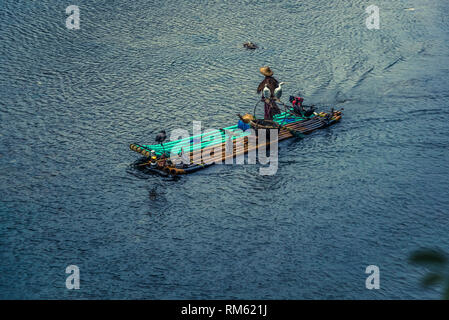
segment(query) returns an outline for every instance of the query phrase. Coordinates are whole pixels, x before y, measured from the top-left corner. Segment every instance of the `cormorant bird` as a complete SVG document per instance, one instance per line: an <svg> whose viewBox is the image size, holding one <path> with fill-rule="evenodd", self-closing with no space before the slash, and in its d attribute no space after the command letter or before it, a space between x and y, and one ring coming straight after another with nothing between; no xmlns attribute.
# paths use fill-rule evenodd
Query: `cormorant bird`
<svg viewBox="0 0 449 320"><path fill-rule="evenodd" d="M250 41L249 42L245 42L243 45L245 48L253 50L257 49L259 47L256 44Z"/></svg>
<svg viewBox="0 0 449 320"><path fill-rule="evenodd" d="M265 86L263 90L263 95L265 99L270 99L271 95L271 92L266 83Z"/></svg>
<svg viewBox="0 0 449 320"><path fill-rule="evenodd" d="M278 87L274 90L274 95L277 100L281 100L280 99L282 95L282 85L286 84L284 83L286 82L280 82Z"/></svg>
<svg viewBox="0 0 449 320"><path fill-rule="evenodd" d="M157 196L156 188L154 187L151 191L150 189L149 196L150 200L155 200Z"/></svg>
<svg viewBox="0 0 449 320"><path fill-rule="evenodd" d="M314 113L315 109L313 105L311 106L310 106L309 110L305 111L304 114L305 117L309 117L310 116Z"/></svg>
<svg viewBox="0 0 449 320"><path fill-rule="evenodd" d="M155 140L157 142L161 145L164 151L165 154L165 150L163 144L163 143L166 139L166 134L165 130L163 130L157 134Z"/></svg>

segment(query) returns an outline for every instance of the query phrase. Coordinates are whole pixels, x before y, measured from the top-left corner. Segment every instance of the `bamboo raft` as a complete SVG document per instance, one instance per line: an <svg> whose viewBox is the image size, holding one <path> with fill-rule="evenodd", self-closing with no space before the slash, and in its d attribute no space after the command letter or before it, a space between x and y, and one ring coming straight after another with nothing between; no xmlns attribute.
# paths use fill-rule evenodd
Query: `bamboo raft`
<svg viewBox="0 0 449 320"><path fill-rule="evenodd" d="M301 137L314 131L337 123L341 118L341 111L332 111L328 113L323 112L307 117L299 116L291 110L274 116L273 121L254 120L250 122L252 130L241 131L237 125L217 130L213 130L208 132L174 141L167 142L162 145L149 145L131 144L129 149L145 156L134 163L135 167L146 173L155 173L165 176L172 175L172 176L191 173L202 169L217 163L227 163L232 159L254 151L261 147L268 147L273 141L267 138L263 143L259 142L257 131L267 129L277 129L278 133L277 142L294 137ZM183 154L184 163L180 162L179 154ZM177 154L176 159L167 155ZM229 149L232 142L232 151Z"/></svg>

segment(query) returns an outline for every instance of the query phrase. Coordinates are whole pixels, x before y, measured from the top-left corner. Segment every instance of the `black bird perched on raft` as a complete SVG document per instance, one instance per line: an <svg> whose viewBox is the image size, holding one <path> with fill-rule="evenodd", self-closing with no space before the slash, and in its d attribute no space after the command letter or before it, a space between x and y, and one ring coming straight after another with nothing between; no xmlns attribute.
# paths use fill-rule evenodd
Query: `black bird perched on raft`
<svg viewBox="0 0 449 320"><path fill-rule="evenodd" d="M166 140L167 137L166 134L166 132L167 131L163 130L157 134L155 140L155 141L161 145L164 150L163 142ZM164 151L165 153L165 150Z"/></svg>
<svg viewBox="0 0 449 320"><path fill-rule="evenodd" d="M162 144L166 139L166 132L167 131L163 130L157 134L155 140L157 142L160 144Z"/></svg>
<svg viewBox="0 0 449 320"><path fill-rule="evenodd" d="M315 109L313 105L311 106L310 106L309 110L308 110L304 112L304 116L308 117L312 115L314 113Z"/></svg>

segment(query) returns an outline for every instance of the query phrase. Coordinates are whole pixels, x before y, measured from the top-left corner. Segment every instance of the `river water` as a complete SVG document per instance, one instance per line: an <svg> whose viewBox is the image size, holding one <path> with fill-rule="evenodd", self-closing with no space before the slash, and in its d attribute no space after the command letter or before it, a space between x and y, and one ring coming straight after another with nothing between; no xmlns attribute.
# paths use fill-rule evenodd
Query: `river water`
<svg viewBox="0 0 449 320"><path fill-rule="evenodd" d="M449 248L449 176L449 86L449 1L437 0L364 1L360 0L312 1L110 1L68 2L52 0L30 1L1 0L0 13L0 298L37 299L392 299L440 298L440 289L422 289L418 283L426 270L407 264L409 253L421 247ZM143 175L128 166L140 156L128 149L130 143L152 144L159 130L192 129L192 121L202 121L203 128L219 128L237 123L235 114L251 111L258 97L254 91L262 78L257 69L269 64L278 80L289 82L284 86L284 96L301 93L308 105L344 107L344 118L339 124L311 134L305 139L280 143L279 168L275 176L259 176L260 165L215 166L177 180ZM365 267L376 264L380 270L380 290L366 290ZM65 285L67 265L78 265L81 279L80 290L68 290ZM80 5L80 30L66 29L66 7L71 4ZM373 3L380 7L380 29L367 29L365 8ZM261 47L253 52L243 49L242 42L253 41Z"/></svg>

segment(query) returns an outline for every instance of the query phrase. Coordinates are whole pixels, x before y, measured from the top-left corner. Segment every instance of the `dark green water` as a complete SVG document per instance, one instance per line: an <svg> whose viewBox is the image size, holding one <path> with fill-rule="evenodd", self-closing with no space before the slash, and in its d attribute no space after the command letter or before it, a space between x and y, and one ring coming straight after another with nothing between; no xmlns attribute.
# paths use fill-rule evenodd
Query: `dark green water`
<svg viewBox="0 0 449 320"><path fill-rule="evenodd" d="M39 299L129 298L146 299L188 298L353 299L440 298L439 290L420 289L419 280L425 270L410 266L406 260L410 252L423 246L448 249L449 199L449 111L449 30L447 1L376 1L380 9L380 30L368 30L365 24L367 1L150 1L98 1L80 2L4 0L0 2L0 298ZM345 108L343 122L302 139L280 144L279 169L275 176L259 176L259 166L216 166L178 180L136 174L128 167L138 156L127 149L130 142L149 144L160 129L192 128L192 120L202 121L205 128L218 128L235 124L235 114L250 111L258 97L254 92L261 79L258 68L270 64L278 80L287 81L284 95L301 93L309 104L332 105ZM70 291L65 288L65 267L75 263L81 271L81 290ZM365 267L372 264L380 266L381 290L365 289ZM65 8L70 4L79 4L81 12L80 30L67 30ZM258 43L261 49L247 52L241 44L249 40Z"/></svg>

